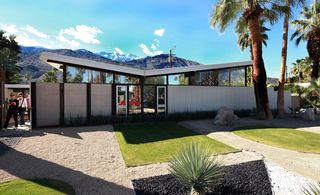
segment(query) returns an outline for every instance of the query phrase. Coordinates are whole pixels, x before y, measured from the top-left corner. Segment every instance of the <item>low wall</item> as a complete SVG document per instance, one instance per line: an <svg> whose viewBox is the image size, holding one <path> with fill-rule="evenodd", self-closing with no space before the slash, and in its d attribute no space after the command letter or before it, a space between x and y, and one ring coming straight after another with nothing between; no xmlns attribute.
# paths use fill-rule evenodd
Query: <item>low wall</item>
<svg viewBox="0 0 320 195"><path fill-rule="evenodd" d="M111 84L79 84L67 83L63 84L43 83L32 83L31 88L32 97L37 97L32 99L33 110L32 111L32 127L35 128L42 127L67 125L71 123L70 121L82 120L84 123L88 117L95 116L110 116L112 112L111 98L112 89Z"/></svg>
<svg viewBox="0 0 320 195"><path fill-rule="evenodd" d="M187 112L207 111L218 110L221 106L225 106L230 108L239 110L242 109L250 109L255 108L255 102L254 89L250 87L235 87L193 86L168 86L168 113ZM277 92L272 88L268 88L269 100L271 109L277 109ZM288 112L288 106L291 106L291 95L289 92L285 92L285 108Z"/></svg>
<svg viewBox="0 0 320 195"><path fill-rule="evenodd" d="M35 107L33 103L32 106L36 109L36 113L32 115L32 117L36 116L36 125L40 127L43 126L56 126L60 124L60 86L59 84L47 83L35 83L35 85L36 89L32 89L37 93L35 93L36 97L36 101ZM31 98L33 97L32 95Z"/></svg>

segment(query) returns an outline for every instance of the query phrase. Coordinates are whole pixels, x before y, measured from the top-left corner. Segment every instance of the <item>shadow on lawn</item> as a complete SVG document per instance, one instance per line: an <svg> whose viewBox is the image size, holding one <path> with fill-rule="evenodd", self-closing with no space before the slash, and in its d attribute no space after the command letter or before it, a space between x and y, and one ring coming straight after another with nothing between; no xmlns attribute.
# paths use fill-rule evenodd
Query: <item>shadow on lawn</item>
<svg viewBox="0 0 320 195"><path fill-rule="evenodd" d="M128 144L140 144L154 142L167 140L172 139L181 138L185 137L201 135L200 133L196 132L173 122L164 122L160 123L154 123L132 124L124 124L114 125L115 132L120 132L123 136L125 140Z"/></svg>
<svg viewBox="0 0 320 195"><path fill-rule="evenodd" d="M105 180L87 175L85 173L66 167L60 165L49 161L38 158L28 154L17 151L13 149L9 149L5 154L0 157L0 165L1 169L0 173L4 171L19 178L25 179L42 178L47 178L59 180L66 182L72 186L75 190L77 194L116 194L114 193L123 194L133 194L132 190L127 188ZM0 142L0 147L9 147L5 145ZM40 183L38 184L44 185L46 184Z"/></svg>

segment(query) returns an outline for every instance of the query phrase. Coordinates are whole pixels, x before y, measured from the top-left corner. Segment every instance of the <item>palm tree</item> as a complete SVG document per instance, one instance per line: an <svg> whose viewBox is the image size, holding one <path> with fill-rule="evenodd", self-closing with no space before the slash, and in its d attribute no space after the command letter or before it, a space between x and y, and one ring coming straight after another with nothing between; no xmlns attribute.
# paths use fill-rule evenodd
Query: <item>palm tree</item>
<svg viewBox="0 0 320 195"><path fill-rule="evenodd" d="M243 0L239 1L229 0L218 0L216 5L214 6L211 17L211 26L213 27L217 26L222 33L229 24L236 20L247 24L249 33L251 38L252 51L253 59L253 79L256 102L257 110L259 118L264 118L272 119L272 114L269 105L269 101L266 82L267 78L266 72L262 55L262 41L260 21L264 19L271 24L275 23L279 19L280 13L288 13L291 11L285 6L276 4L276 2L271 0Z"/></svg>
<svg viewBox="0 0 320 195"><path fill-rule="evenodd" d="M287 65L286 66L287 58L287 54L288 34L290 14L286 14L284 15L283 32L282 41L281 60L280 71L278 89L277 99L277 103L278 117L283 118L284 116L284 87L286 80L285 81L285 76ZM285 5L291 8L295 7L299 5L303 5L305 3L304 0L285 0Z"/></svg>
<svg viewBox="0 0 320 195"><path fill-rule="evenodd" d="M307 49L309 56L313 61L313 65L312 69L311 78L312 80L316 80L319 76L319 71L320 49L320 3L316 0L314 0L314 2L309 9L309 7L303 7L303 11L301 13L301 17L299 20L295 20L292 22L295 26L296 27L296 31L292 34L291 39L292 40L296 38L296 45L298 45L302 41L300 40L307 41Z"/></svg>
<svg viewBox="0 0 320 195"><path fill-rule="evenodd" d="M293 63L293 66L291 70L291 74L295 77L299 79L299 82L311 80L309 79L311 74L312 68L311 70L312 65L312 61L309 57L305 57L305 58L295 60L297 61Z"/></svg>
<svg viewBox="0 0 320 195"><path fill-rule="evenodd" d="M57 73L56 70L51 70L47 72L43 75L42 80L43 82L52 83L57 83L59 82L57 77Z"/></svg>
<svg viewBox="0 0 320 195"><path fill-rule="evenodd" d="M251 40L247 25L245 22L239 21L238 22L236 28L236 32L238 35L238 46L240 47L241 51L243 51L249 47L250 49L250 56L252 61L253 59L253 57ZM270 31L270 29L264 26L265 20L261 20L260 23L260 27L262 42L264 46L267 46L267 41L269 38L267 34L267 31Z"/></svg>

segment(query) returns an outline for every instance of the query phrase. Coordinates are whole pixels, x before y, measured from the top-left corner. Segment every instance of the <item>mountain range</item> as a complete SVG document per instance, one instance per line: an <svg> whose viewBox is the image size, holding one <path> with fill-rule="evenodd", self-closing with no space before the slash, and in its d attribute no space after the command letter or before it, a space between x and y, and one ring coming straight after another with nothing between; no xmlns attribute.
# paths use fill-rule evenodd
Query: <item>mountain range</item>
<svg viewBox="0 0 320 195"><path fill-rule="evenodd" d="M169 54L163 54L155 56L142 58L132 54L127 54L115 52L104 52L104 51L96 53L83 49L74 50L66 49L49 49L41 47L27 47L21 46L20 61L16 64L21 67L21 73L25 76L30 77L34 80L40 79L43 74L52 69L51 66L45 63L40 60L40 54L43 52L50 52L58 54L63 55L80 58L83 58L96 61L114 64L121 66L127 66L142 69L158 69L165 68L169 67ZM191 66L200 65L200 63L192 61L177 57L174 56L172 66L174 67Z"/></svg>

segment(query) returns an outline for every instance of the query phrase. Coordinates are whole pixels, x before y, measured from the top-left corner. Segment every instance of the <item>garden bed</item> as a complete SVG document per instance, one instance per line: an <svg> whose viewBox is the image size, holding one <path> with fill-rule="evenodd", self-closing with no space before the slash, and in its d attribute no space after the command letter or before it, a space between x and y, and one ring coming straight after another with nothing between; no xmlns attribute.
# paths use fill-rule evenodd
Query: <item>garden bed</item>
<svg viewBox="0 0 320 195"><path fill-rule="evenodd" d="M207 194L254 194L267 195L272 194L271 186L265 166L262 160L252 161L235 165L227 166L224 167L222 175L218 178L216 184L211 187L211 192ZM163 175L145 178L132 181L134 189L137 195L152 194L189 194L189 189L178 181L176 179L173 175L169 174L170 175Z"/></svg>

